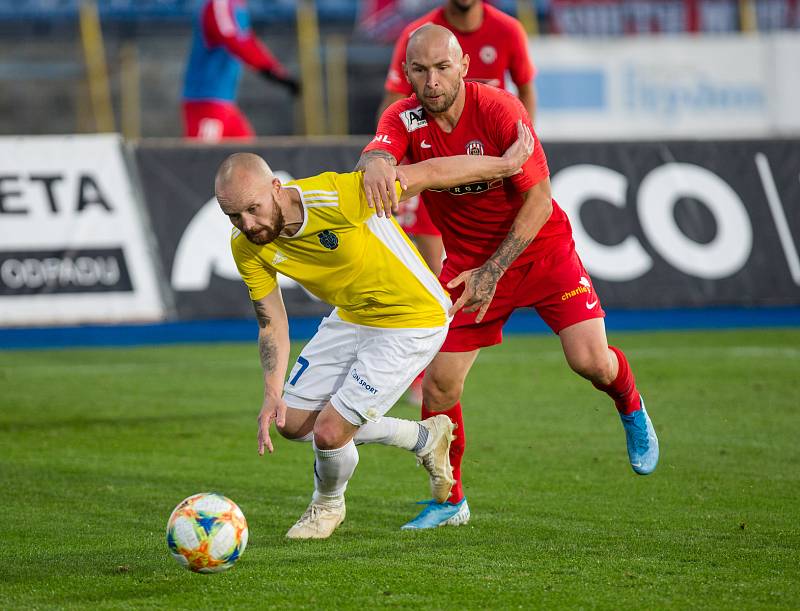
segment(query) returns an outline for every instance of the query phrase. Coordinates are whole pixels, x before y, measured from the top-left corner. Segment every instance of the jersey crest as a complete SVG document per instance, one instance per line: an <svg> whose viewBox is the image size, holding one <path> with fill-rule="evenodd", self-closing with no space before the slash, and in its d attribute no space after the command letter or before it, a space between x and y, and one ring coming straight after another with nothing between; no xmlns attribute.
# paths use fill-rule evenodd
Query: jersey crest
<svg viewBox="0 0 800 611"><path fill-rule="evenodd" d="M467 143L466 148L466 153L469 155L484 155L484 149L483 145L481 141L476 139L471 141Z"/></svg>
<svg viewBox="0 0 800 611"><path fill-rule="evenodd" d="M317 234L320 244L327 249L334 250L338 247L339 243L339 238L333 231L329 230L325 230Z"/></svg>
<svg viewBox="0 0 800 611"><path fill-rule="evenodd" d="M428 125L426 119L424 118L422 106L421 106L401 112L399 116L403 122L408 132L410 133L422 127L426 127Z"/></svg>

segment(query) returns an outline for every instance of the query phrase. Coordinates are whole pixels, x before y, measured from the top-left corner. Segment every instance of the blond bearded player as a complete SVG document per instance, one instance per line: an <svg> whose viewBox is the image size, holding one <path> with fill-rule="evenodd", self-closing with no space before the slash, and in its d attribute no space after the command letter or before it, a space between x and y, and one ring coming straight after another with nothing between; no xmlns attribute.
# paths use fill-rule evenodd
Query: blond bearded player
<svg viewBox="0 0 800 611"><path fill-rule="evenodd" d="M568 217L551 197L548 166L539 141L521 173L506 180L465 183L453 189L426 193L429 214L442 233L447 257L439 280L457 299L450 312L454 317L442 349L426 370L423 386L423 417L445 412L459 427L449 453L457 482L447 503L431 501L419 516L403 527L413 529L465 524L471 517L462 487L460 467L465 445L461 398L464 382L481 348L501 343L503 325L516 308L533 307L559 337L569 366L613 399L625 430L630 464L636 473L647 474L655 470L659 454L658 441L624 352L607 344L602 307L575 249ZM520 101L508 93L480 83L463 82L470 63L452 33L439 25L426 25L416 30L409 40L404 70L416 96L392 104L382 115L375 139L367 146L358 167L365 169L364 184L369 201L383 214L397 205L391 188L397 170L396 163L405 157L415 162L466 153L478 156L498 154L514 138L516 121L531 123Z"/></svg>
<svg viewBox="0 0 800 611"><path fill-rule="evenodd" d="M367 204L360 172L345 174L329 173L281 184L261 157L241 152L226 159L216 175L215 190L220 207L235 227L232 236L232 253L254 305L259 326L258 344L264 375L264 399L259 418L258 451L274 451L268 431L272 420L285 438L313 442L315 486L311 504L286 536L293 539L328 538L345 518L344 492L359 460L355 443L380 443L412 450L429 472L432 494L444 502L453 483L448 454L453 425L445 415L419 423L383 416L436 353L447 333L449 297L393 219L379 218ZM495 179L516 173L533 150L532 133L520 122L517 141L500 157L467 157L433 160L405 167L394 194L403 200L426 188L448 188L467 181ZM285 384L289 350L288 320L275 275L280 271L335 308L302 351Z"/></svg>

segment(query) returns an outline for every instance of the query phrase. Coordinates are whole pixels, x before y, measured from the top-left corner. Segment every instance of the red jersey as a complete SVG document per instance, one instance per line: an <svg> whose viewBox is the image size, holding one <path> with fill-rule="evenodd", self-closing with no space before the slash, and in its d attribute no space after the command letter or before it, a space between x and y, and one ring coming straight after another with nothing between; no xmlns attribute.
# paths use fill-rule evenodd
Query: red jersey
<svg viewBox="0 0 800 611"><path fill-rule="evenodd" d="M409 96L413 91L406 79L403 70L408 39L415 30L427 23L440 25L453 32L461 46L464 53L470 56L470 62L467 79L485 83L504 89L506 70L510 72L512 79L517 86L529 83L535 75L535 68L528 55L527 35L519 21L488 4L483 3L483 21L477 30L470 32L462 32L457 30L445 19L443 7L434 10L406 26L395 44L392 60L385 83L385 90Z"/></svg>
<svg viewBox="0 0 800 611"><path fill-rule="evenodd" d="M517 121L522 120L534 132L528 115L521 102L510 93L480 83L468 82L465 86L465 104L461 117L452 132L446 133L427 114L415 96L395 102L385 110L380 119L376 136L364 151L380 149L391 153L398 161L406 157L413 163L432 158L465 154L501 156L517 138ZM445 191L424 191L425 203L434 223L442 234L448 264L462 271L480 266L493 254L509 233L523 201L522 194L550 175L542 146L534 133L535 145L533 153L524 165L521 173L509 178L455 187ZM530 262L564 241L571 242L571 227L563 210L553 200L553 212L530 245L513 263L513 267Z"/></svg>

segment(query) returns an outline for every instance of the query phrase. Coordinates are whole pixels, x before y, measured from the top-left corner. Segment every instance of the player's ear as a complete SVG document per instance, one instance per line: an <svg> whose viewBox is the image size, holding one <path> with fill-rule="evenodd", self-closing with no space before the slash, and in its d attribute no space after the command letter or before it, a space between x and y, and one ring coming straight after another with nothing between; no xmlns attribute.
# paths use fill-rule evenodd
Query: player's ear
<svg viewBox="0 0 800 611"><path fill-rule="evenodd" d="M402 62L402 68L407 82L410 84L411 82L408 72L408 67L406 61Z"/></svg>
<svg viewBox="0 0 800 611"><path fill-rule="evenodd" d="M469 54L463 54L461 61L462 74L461 75L463 79L467 76L470 60Z"/></svg>
<svg viewBox="0 0 800 611"><path fill-rule="evenodd" d="M282 184L279 178L275 177L273 177L271 184L272 185L273 195L277 195L280 191L282 187Z"/></svg>

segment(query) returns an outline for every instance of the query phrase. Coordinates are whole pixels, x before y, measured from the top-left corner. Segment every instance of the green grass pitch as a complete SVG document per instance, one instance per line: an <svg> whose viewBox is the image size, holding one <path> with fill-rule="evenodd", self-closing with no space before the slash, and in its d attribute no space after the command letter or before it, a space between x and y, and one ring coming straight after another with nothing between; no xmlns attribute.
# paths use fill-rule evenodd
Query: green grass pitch
<svg viewBox="0 0 800 611"><path fill-rule="evenodd" d="M287 542L282 535L306 507L312 488L312 457L309 445L277 440L275 455L259 458L256 453L256 415L260 406L261 380L255 344L196 345L115 349L0 352L0 489L3 501L0 534L0 609L92 608L417 609L594 608L755 609L800 607L800 329L715 332L612 334L611 341L627 351L661 440L661 463L652 477L635 476L627 463L623 431L610 401L567 369L555 337L511 335L502 346L483 351L469 379L463 400L468 432L464 482L474 518L469 526L403 533L397 528L416 513L415 500L426 498L427 481L412 455L396 448L360 447L361 462L348 490L348 519L328 542ZM240 504L250 525L250 544L239 563L228 573L206 576L183 571L167 554L164 526L174 505L189 494L207 490L222 491ZM399 403L390 414L414 419L417 410Z"/></svg>

